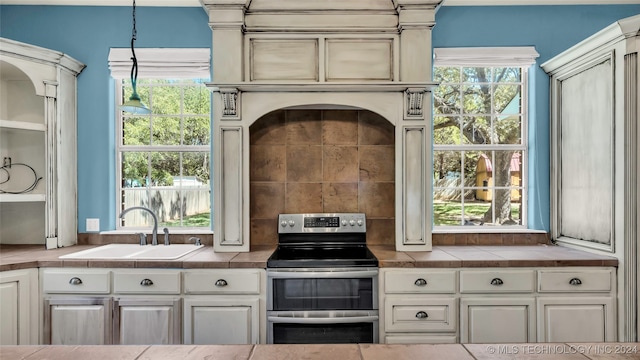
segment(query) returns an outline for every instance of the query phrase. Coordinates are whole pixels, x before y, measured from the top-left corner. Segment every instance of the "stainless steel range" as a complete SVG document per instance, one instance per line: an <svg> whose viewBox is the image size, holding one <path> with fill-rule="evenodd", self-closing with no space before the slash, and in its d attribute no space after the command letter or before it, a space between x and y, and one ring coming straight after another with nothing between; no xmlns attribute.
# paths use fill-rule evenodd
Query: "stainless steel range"
<svg viewBox="0 0 640 360"><path fill-rule="evenodd" d="M267 343L378 343L378 261L366 245L366 219L363 213L334 213L330 214L279 214L279 245L267 262Z"/></svg>

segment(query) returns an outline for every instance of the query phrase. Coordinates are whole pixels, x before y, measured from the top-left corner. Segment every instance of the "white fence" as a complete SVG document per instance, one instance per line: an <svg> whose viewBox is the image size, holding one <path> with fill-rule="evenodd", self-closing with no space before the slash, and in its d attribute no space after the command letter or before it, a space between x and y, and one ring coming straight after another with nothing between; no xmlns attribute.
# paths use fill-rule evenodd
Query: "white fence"
<svg viewBox="0 0 640 360"><path fill-rule="evenodd" d="M135 206L142 206L151 209L157 216L159 222L173 221L178 220L182 217L199 214L211 211L210 192L209 187L194 187L182 188L180 192L174 187L167 189L155 188L150 191L143 189L124 189L124 209ZM126 214L127 226L143 226L152 225L152 220L148 213L141 211L133 211Z"/></svg>

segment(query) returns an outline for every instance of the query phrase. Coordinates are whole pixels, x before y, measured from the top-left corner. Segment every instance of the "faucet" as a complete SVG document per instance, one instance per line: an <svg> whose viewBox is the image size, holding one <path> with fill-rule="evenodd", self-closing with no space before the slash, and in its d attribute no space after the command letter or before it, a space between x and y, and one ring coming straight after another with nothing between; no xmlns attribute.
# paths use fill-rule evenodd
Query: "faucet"
<svg viewBox="0 0 640 360"><path fill-rule="evenodd" d="M151 214L152 217L154 222L153 230L152 235L152 245L158 245L157 234L158 224L157 217L153 211L145 207L137 206L133 207L131 207L126 209L121 212L120 218L124 218L124 215L131 210L137 209L146 211Z"/></svg>

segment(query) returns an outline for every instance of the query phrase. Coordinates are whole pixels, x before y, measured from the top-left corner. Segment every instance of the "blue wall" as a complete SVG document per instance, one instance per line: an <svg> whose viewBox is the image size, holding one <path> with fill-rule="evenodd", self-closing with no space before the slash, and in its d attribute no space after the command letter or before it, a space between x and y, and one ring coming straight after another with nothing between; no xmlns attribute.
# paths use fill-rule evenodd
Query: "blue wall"
<svg viewBox="0 0 640 360"><path fill-rule="evenodd" d="M84 218L100 218L102 230L115 229L115 163L113 83L110 78L107 61L108 52L110 47L128 47L131 34L131 7L23 6L0 6L0 34L4 37L64 52L88 66L78 78L78 206L79 232L85 232ZM548 77L538 66L567 48L619 19L640 13L640 5L603 5L597 6L527 6L505 7L443 7L438 11L433 36L433 47L504 46L534 46L540 54L536 65L532 66L529 139L531 144L530 163L529 223L531 228L549 230L549 106ZM207 16L202 8L183 8L137 7L137 47L211 47L211 36Z"/></svg>

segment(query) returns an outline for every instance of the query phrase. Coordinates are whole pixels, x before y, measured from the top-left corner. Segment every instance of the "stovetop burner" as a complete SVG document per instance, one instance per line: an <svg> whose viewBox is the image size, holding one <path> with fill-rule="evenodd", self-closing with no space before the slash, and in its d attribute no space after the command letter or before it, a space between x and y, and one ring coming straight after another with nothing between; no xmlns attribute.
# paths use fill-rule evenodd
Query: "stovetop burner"
<svg viewBox="0 0 640 360"><path fill-rule="evenodd" d="M364 214L348 213L350 214L280 214L279 219L279 244L277 248L267 261L267 268L324 268L347 267L378 267L378 260L366 246L366 220Z"/></svg>

